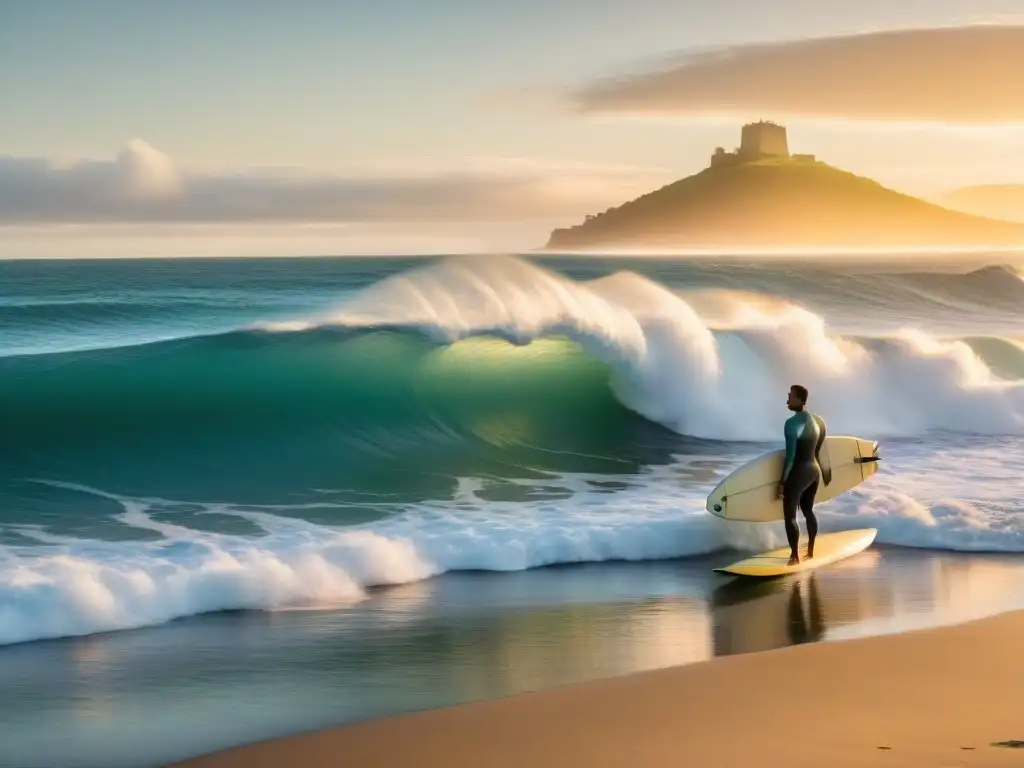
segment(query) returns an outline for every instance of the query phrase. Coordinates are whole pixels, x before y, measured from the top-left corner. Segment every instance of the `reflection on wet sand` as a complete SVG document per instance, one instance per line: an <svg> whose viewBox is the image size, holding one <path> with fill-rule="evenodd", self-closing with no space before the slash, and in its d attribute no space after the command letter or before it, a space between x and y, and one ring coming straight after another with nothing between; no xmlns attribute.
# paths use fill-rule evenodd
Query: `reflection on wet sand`
<svg viewBox="0 0 1024 768"><path fill-rule="evenodd" d="M782 580L756 583L734 582L718 588L711 596L711 610L713 617L713 643L715 656L769 650L793 645L819 641L825 637L827 622L818 574L810 572Z"/></svg>
<svg viewBox="0 0 1024 768"><path fill-rule="evenodd" d="M892 586L886 581L877 579L875 572L881 560L876 551L867 551L837 566L775 579L757 579L735 578L711 592L709 604L712 615L714 655L725 655L769 650L824 639L829 628L860 621L872 615L888 613L892 606Z"/></svg>
<svg viewBox="0 0 1024 768"><path fill-rule="evenodd" d="M969 620L1024 606L1024 568L1019 558L996 555L976 556L948 553L909 556L898 550L869 550L834 566L778 579L732 579L711 591L709 599L715 656L769 650L802 643L900 631Z"/></svg>
<svg viewBox="0 0 1024 768"><path fill-rule="evenodd" d="M768 580L722 577L711 570L730 553L699 560L584 565L505 574L458 573L374 594L358 605L336 611L219 614L146 629L0 649L0 765L139 767L138 754L149 755L154 765L250 740L402 712L488 698L735 654L957 621L1024 606L1024 568L1019 557L961 555L875 547L843 562L794 577ZM227 721L214 713L232 711Z"/></svg>
<svg viewBox="0 0 1024 768"><path fill-rule="evenodd" d="M711 656L710 629L704 603L696 598L681 597L652 599L626 603L598 604L519 611L499 617L464 634L460 642L451 643L452 656L443 663L452 678L446 683L460 700L470 700L494 695L496 691L523 692L591 678L596 668L613 675L704 660Z"/></svg>
<svg viewBox="0 0 1024 768"><path fill-rule="evenodd" d="M865 612L856 623L846 622L830 628L827 639L839 639L867 634L887 633L965 621L1024 606L1024 565L1018 555L992 555L974 556L961 553L936 553L929 556L893 559L886 570L875 576L875 582L884 582L888 587L887 610Z"/></svg>

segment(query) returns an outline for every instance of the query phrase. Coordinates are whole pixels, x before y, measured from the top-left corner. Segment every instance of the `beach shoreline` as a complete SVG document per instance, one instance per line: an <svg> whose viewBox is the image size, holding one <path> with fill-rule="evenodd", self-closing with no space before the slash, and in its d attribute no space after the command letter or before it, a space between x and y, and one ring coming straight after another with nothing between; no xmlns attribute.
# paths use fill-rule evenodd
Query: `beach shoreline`
<svg viewBox="0 0 1024 768"><path fill-rule="evenodd" d="M803 645L739 655L376 720L240 746L172 764L169 768L268 768L293 764L311 768L345 765L389 766L627 766L733 766L757 764L797 766L1021 765L1024 751L993 744L1024 738L1024 664L1020 663L1019 638L1024 632L1024 610L963 623L878 636Z"/></svg>

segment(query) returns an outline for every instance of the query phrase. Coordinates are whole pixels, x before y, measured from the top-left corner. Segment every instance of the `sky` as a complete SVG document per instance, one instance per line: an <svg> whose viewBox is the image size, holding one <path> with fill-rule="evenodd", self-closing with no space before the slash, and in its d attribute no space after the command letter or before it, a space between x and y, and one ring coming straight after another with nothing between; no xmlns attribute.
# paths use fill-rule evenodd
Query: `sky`
<svg viewBox="0 0 1024 768"><path fill-rule="evenodd" d="M720 0L716 3L670 0L376 0L369 2L230 0L92 0L0 1L0 256L192 255L529 249L542 245L549 231L703 169L715 146L735 147L742 122L764 118L786 123L792 148L914 194L933 196L967 184L1024 181L1024 2L1007 0Z"/></svg>

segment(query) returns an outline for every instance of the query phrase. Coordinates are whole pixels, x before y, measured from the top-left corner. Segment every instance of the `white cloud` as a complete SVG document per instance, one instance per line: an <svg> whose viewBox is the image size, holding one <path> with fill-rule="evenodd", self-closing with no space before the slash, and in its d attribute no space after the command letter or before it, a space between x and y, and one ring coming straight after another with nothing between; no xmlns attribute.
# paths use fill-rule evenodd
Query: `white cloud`
<svg viewBox="0 0 1024 768"><path fill-rule="evenodd" d="M654 70L595 82L569 95L570 106L585 113L604 113L756 118L764 116L975 125L1024 123L1024 25L975 25L971 26L875 32L863 34L727 47L681 56Z"/></svg>
<svg viewBox="0 0 1024 768"><path fill-rule="evenodd" d="M192 173L180 170L168 156L136 138L112 160L86 160L62 167L43 159L0 156L0 224L173 222L178 223L332 222L505 221L573 216L606 208L663 184L670 176L659 169L579 164L555 164L523 159L469 160L454 168L402 172L396 169L347 176L322 174L303 169L260 168L230 173Z"/></svg>
<svg viewBox="0 0 1024 768"><path fill-rule="evenodd" d="M133 138L118 156L116 162L117 169L120 173L119 182L130 198L147 199L171 198L181 192L181 180L170 158L141 140Z"/></svg>

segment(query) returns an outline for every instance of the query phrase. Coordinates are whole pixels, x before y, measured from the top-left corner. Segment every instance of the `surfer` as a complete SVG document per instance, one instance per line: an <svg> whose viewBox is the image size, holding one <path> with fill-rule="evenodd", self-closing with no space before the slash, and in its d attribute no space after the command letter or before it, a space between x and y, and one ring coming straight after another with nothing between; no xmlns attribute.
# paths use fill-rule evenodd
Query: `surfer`
<svg viewBox="0 0 1024 768"><path fill-rule="evenodd" d="M814 500L821 480L827 486L831 480L830 472L823 472L819 462L819 453L826 436L826 425L821 417L805 409L809 391L803 385L793 385L788 392L787 407L795 413L785 423L784 429L786 452L782 476L777 488L777 497L782 499L786 532L791 551L790 566L800 563L798 548L799 540L799 527L795 519L798 505L804 516L808 533L808 559L813 558L818 525L813 509Z"/></svg>

